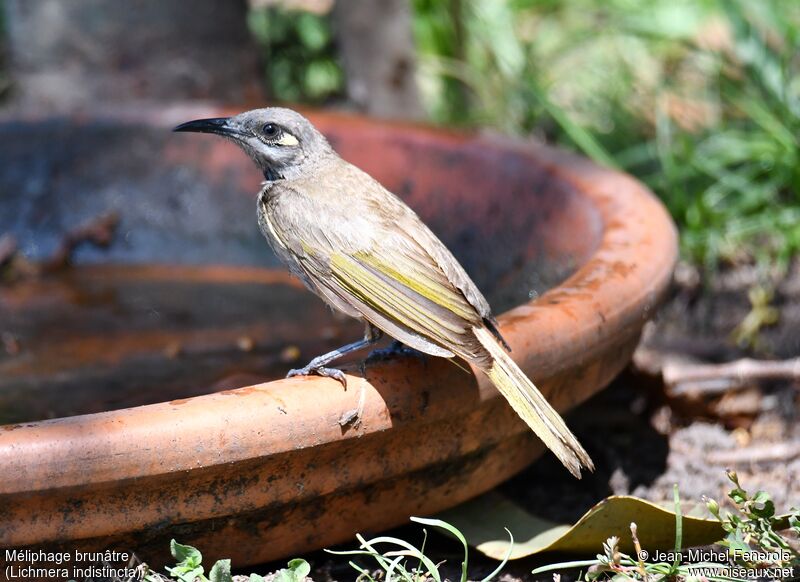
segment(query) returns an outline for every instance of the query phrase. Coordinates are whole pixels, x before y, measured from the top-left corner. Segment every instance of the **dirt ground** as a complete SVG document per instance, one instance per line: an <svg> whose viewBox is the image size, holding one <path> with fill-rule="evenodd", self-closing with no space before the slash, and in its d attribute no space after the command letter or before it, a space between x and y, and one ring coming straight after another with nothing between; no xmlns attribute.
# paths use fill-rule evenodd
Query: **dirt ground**
<svg viewBox="0 0 800 582"><path fill-rule="evenodd" d="M656 502L670 502L677 482L685 510L702 509L702 495L723 501L730 487L724 471L729 468L737 471L742 486L749 491L764 489L772 495L779 514L800 505L800 424L800 385L796 380L744 382L741 386L723 391L678 390L663 383L658 367L668 360L716 363L747 357L785 359L800 356L800 261L776 287L771 304L781 312L777 323L758 329L753 346L737 346L731 334L752 309L747 293L759 280L757 271L749 267L730 269L704 284L694 272L679 272L670 299L647 330L634 363L610 387L574 411L567 419L597 464L595 473L578 482L562 469L553 455L545 455L521 474L499 487L500 491L536 515L559 522L574 522L592 505L610 494L631 494ZM314 580L326 581L353 580L355 573L346 561L321 552L307 556ZM534 577L529 572L538 565L571 559L565 556L547 556L510 562L499 579L503 582L551 580L551 576ZM458 579L459 547L435 536L428 541L429 555L435 560L447 560L442 570L451 579ZM469 578L479 579L490 572L497 564L473 552ZM407 526L388 533L415 543L421 542L420 528ZM257 570L266 573L285 565L272 563Z"/></svg>

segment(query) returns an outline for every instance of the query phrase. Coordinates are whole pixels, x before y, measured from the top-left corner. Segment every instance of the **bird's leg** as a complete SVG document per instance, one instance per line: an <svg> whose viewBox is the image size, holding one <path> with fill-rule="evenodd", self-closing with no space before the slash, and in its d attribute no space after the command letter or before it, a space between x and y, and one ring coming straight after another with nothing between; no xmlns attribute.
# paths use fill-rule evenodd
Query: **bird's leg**
<svg viewBox="0 0 800 582"><path fill-rule="evenodd" d="M345 355L365 348L379 341L382 335L381 331L367 322L365 325L365 333L363 339L346 345L319 356L315 358L304 367L299 369L291 369L287 375L287 378L314 374L326 377L331 377L341 382L346 389L347 383L345 373L335 368L329 368L327 365Z"/></svg>

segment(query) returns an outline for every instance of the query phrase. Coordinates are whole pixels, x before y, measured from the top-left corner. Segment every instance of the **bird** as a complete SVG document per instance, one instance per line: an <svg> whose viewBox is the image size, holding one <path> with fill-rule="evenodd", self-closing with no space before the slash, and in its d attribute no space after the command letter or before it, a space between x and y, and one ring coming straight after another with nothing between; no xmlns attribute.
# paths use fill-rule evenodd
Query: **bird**
<svg viewBox="0 0 800 582"><path fill-rule="evenodd" d="M454 256L409 206L362 170L341 158L320 131L304 116L289 108L271 107L248 111L229 117L198 119L178 125L173 131L217 134L233 141L252 159L265 178L257 199L258 226L276 254L303 283L331 307L365 323L364 338L312 359L307 366L289 372L289 377L314 374L334 378L346 386L345 373L328 365L346 354L372 346L385 333L403 345L428 355L465 360L484 373L516 412L574 476L580 479L582 466L593 471L593 462L561 417L509 355L510 348L502 336L487 300Z"/></svg>

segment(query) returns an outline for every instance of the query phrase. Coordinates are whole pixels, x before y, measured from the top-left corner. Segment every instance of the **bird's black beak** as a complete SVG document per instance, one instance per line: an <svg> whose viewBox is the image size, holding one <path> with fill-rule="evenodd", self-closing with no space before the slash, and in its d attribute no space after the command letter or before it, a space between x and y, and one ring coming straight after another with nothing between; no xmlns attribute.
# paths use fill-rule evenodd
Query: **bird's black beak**
<svg viewBox="0 0 800 582"><path fill-rule="evenodd" d="M240 134L241 132L230 124L230 118L210 118L190 121L177 126L172 130L175 132L188 132L209 133L227 136L235 136Z"/></svg>

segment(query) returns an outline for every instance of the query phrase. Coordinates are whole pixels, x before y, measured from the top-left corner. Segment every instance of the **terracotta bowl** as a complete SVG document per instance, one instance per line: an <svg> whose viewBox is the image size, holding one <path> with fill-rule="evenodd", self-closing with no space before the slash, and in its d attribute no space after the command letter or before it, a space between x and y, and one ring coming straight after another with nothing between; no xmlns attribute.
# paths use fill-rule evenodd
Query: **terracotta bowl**
<svg viewBox="0 0 800 582"><path fill-rule="evenodd" d="M54 275L28 276L0 288L0 326L15 347L0 354L0 481L0 547L43 546L128 549L157 564L172 538L201 547L209 560L227 556L240 566L301 553L350 539L356 532L382 530L447 508L486 491L521 470L543 451L535 438L482 376L443 360L406 355L350 365L348 390L329 378L279 379L287 369L325 349L358 337L360 326L339 320L279 269L255 227L254 197L261 177L233 145L208 136L170 134L169 126L194 117L220 115L220 110L120 111L103 118L32 120L0 123L1 232L12 231L26 255L42 259L52 252L64 231L106 210L116 210L122 219L116 241L109 250L81 249L72 268ZM541 145L329 114L311 115L341 153L405 199L451 247L493 304L514 357L560 411L567 411L604 387L627 364L644 324L661 300L676 259L676 232L664 208L642 185L625 175ZM341 420L360 403L365 407L359 424L342 426Z"/></svg>

